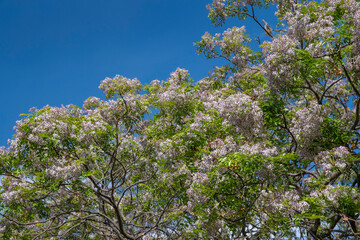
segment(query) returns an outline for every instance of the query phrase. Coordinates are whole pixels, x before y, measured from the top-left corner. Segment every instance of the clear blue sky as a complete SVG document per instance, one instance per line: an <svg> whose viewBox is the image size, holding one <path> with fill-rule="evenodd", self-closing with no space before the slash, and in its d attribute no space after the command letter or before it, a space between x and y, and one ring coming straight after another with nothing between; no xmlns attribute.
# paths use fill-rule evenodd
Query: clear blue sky
<svg viewBox="0 0 360 240"><path fill-rule="evenodd" d="M12 138L15 122L20 119L19 114L26 113L33 106L40 108L46 105L57 106L73 104L82 106L83 101L90 96L104 97L98 88L100 81L107 77L112 77L118 74L131 78L137 77L142 83L148 83L155 79L164 80L178 67L186 68L196 81L206 76L216 63L195 54L193 43L199 40L206 30L211 33L220 32L236 23L240 27L243 23L232 21L222 28L215 28L207 17L206 5L212 0L136 0L132 1L118 0L28 0L0 0L0 102L1 106L0 121L0 146L7 145L7 139ZM256 35L261 29L254 24L247 25L247 32Z"/></svg>

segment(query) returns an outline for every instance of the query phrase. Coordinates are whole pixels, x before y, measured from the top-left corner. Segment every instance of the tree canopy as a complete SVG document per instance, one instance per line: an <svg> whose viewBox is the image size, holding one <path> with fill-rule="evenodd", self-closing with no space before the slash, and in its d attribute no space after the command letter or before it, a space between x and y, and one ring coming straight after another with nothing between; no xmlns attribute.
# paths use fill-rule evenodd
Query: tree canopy
<svg viewBox="0 0 360 240"><path fill-rule="evenodd" d="M74 105L33 109L15 125L16 133L8 148L0 148L1 168L0 239L283 239L358 239L360 223L360 158L359 154L360 104L360 2L356 0L295 1L291 0L268 1L215 0L208 7L210 20L216 25L222 25L229 17L236 17L241 21L247 19L254 20L269 38L265 41L246 34L245 26L229 28L221 34L206 34L196 44L197 52L209 58L223 58L227 64L216 67L209 76L198 81L191 79L187 70L178 68L164 81L155 80L145 86L136 79L130 79L119 75L102 81L99 88L105 92L106 100L90 96L81 107ZM278 23L273 27L255 13L261 8L267 9L275 4ZM252 49L255 42L262 51Z"/></svg>

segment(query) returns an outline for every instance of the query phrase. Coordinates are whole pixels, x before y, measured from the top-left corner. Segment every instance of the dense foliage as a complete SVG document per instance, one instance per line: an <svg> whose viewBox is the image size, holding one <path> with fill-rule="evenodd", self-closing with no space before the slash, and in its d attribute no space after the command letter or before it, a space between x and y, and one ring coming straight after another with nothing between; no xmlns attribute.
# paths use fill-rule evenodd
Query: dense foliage
<svg viewBox="0 0 360 240"><path fill-rule="evenodd" d="M261 1L215 0L208 7L213 24L222 25L228 17L254 20L268 37L266 42L248 35L244 27L234 27L213 36L206 33L197 44L197 52L209 58L224 58L228 63L215 68L210 76L194 83L185 69L178 69L165 81L155 80L144 86L137 80L119 76L104 79L99 87L106 93L106 101L92 96L85 101L83 106L47 107L32 110L16 124L16 134L9 147L0 149L1 166L0 239L276 239L287 238L330 239L359 239L360 189L359 123L360 119L360 3L356 0L295 1L291 0ZM275 27L259 20L256 11L276 4L278 23ZM251 48L257 40L261 53Z"/></svg>

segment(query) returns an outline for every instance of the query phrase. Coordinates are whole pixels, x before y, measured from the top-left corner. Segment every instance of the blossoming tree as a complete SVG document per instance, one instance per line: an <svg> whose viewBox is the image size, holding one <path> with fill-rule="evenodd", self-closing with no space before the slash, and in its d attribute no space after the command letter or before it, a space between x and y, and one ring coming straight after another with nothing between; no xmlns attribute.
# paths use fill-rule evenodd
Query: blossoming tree
<svg viewBox="0 0 360 240"><path fill-rule="evenodd" d="M267 42L256 39L262 52L251 49L252 36L247 35L245 27L234 27L213 36L206 33L197 44L197 52L209 58L224 58L228 63L215 69L208 77L194 83L185 69L178 69L165 81L154 80L151 84L142 86L138 80L118 76L103 80L99 88L105 92L107 101L92 97L86 100L83 107L70 106L58 108L48 107L34 110L17 123L15 136L9 148L1 148L1 239L8 239L223 239L273 239L290 238L325 239L359 239L360 190L359 125L360 119L360 4L357 0L293 1L289 0L279 1L216 0L208 7L213 24L222 25L228 17L251 18L268 37ZM270 26L266 21L260 22L255 11L273 4L277 6L278 25Z"/></svg>

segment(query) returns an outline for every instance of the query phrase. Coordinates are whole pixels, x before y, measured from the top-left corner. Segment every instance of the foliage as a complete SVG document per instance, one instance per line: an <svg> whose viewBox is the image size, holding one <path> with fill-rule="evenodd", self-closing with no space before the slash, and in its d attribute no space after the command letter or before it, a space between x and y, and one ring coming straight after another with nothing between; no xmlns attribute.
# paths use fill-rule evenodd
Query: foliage
<svg viewBox="0 0 360 240"><path fill-rule="evenodd" d="M119 76L102 80L100 87L106 95L106 101L92 96L84 102L84 106L47 107L33 110L16 123L16 134L8 149L0 148L1 168L1 239L261 239L301 238L316 239L359 239L360 189L359 126L360 118L360 3L355 0L295 1L260 1L216 0L208 6L210 19L217 25L223 24L228 17L249 18L255 21L268 37L268 41L257 40L262 52L252 50L252 38L245 33L245 27L234 27L214 36L206 33L196 45L198 53L210 58L224 58L227 64L215 68L208 77L194 83L186 69L178 69L165 81L155 80L144 86L137 80ZM276 30L259 21L254 11L276 5L278 22Z"/></svg>

